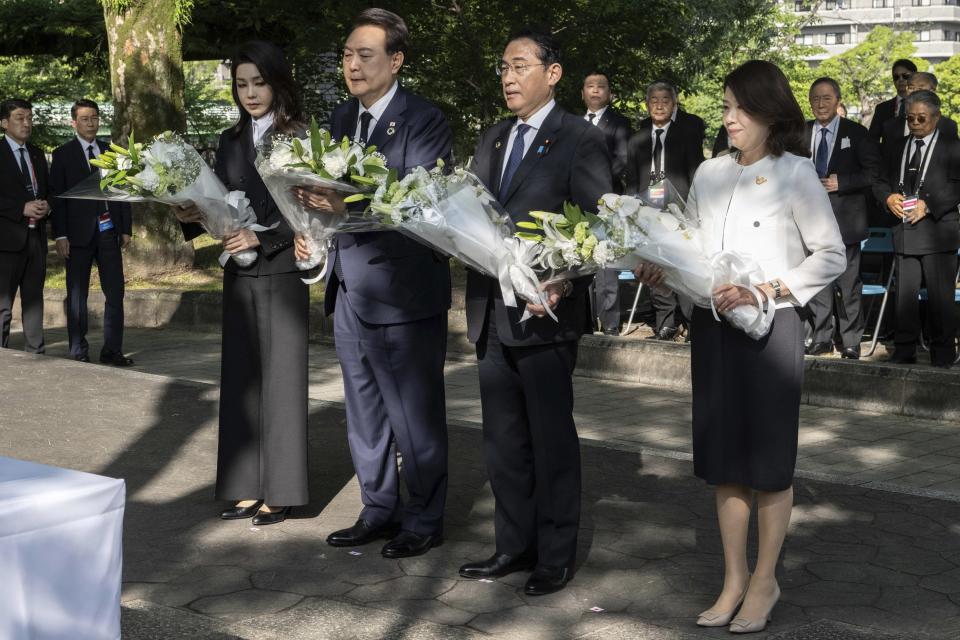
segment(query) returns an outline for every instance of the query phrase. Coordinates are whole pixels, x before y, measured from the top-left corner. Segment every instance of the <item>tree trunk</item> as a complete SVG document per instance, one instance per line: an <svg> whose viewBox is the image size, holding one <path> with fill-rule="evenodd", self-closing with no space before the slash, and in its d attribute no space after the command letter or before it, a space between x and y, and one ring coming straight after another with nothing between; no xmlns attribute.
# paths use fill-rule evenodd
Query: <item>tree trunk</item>
<svg viewBox="0 0 960 640"><path fill-rule="evenodd" d="M103 3L108 44L114 111L112 138L124 144L133 130L136 140L145 142L157 134L168 130L184 132L185 128L182 34L175 20L177 0L142 0L123 4L124 9L112 9L109 2ZM184 241L180 227L169 207L151 204L134 204L134 240L127 250L125 265L128 275L145 276L179 270L192 266L194 256L192 244Z"/></svg>

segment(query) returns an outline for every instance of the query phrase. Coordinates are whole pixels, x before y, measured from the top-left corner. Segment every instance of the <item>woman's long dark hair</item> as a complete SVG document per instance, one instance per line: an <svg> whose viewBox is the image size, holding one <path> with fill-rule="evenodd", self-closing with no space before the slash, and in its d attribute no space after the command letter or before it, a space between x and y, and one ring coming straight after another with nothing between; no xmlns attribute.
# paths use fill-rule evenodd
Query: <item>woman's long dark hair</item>
<svg viewBox="0 0 960 640"><path fill-rule="evenodd" d="M806 121L785 75L775 64L761 60L751 60L741 65L726 76L723 86L731 90L741 108L752 117L768 125L770 130L766 143L767 149L771 155L779 158L785 151L808 158L810 154L806 138Z"/></svg>
<svg viewBox="0 0 960 640"><path fill-rule="evenodd" d="M251 116L242 106L236 85L237 68L242 64L248 63L256 66L265 83L269 85L273 93L271 109L274 115L274 130L280 133L292 134L305 123L299 88L293 77L292 69L283 52L279 47L270 42L255 40L243 44L233 57L231 65L231 78L233 98L240 111L239 121L229 130L235 137L251 122Z"/></svg>

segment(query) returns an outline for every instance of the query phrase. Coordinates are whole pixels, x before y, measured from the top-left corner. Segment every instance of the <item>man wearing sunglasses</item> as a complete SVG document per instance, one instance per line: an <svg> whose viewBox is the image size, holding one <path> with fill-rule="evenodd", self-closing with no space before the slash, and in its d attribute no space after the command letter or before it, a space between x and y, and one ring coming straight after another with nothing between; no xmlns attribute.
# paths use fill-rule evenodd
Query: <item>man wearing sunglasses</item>
<svg viewBox="0 0 960 640"><path fill-rule="evenodd" d="M883 142L884 125L894 117L905 117L905 100L908 94L907 87L911 75L917 71L916 65L908 59L898 59L893 63L892 74L896 92L894 97L877 105L869 128L869 134L877 142Z"/></svg>
<svg viewBox="0 0 960 640"><path fill-rule="evenodd" d="M907 96L920 91L927 91L936 92L938 85L938 81L934 73L922 72L912 73L907 82ZM882 139L887 143L893 140L899 140L911 134L904 114L887 121L884 126ZM942 135L954 139L958 138L957 124L950 117L941 117L938 121L937 128Z"/></svg>

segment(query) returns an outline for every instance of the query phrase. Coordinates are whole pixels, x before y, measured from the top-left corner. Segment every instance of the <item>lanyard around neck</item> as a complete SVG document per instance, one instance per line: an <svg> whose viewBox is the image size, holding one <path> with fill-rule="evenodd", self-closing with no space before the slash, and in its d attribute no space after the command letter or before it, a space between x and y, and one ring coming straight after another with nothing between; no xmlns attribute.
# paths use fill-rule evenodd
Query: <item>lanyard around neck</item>
<svg viewBox="0 0 960 640"><path fill-rule="evenodd" d="M919 175L916 184L915 193L919 193L925 181L926 172L929 167L929 160L939 136L939 130L936 130L927 148L923 150L920 166L918 170ZM910 139L905 147L901 164L901 168L899 182L899 190L903 195L904 187L904 182L908 161L910 154L911 142L915 142L915 139Z"/></svg>

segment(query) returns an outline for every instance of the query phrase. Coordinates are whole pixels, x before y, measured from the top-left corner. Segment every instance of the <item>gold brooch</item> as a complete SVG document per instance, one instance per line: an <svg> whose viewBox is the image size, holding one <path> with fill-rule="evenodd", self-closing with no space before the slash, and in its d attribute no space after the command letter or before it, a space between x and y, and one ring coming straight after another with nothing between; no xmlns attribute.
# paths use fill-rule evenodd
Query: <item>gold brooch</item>
<svg viewBox="0 0 960 640"><path fill-rule="evenodd" d="M761 185L767 182L766 178L762 176L758 176L755 181L756 185Z"/></svg>

